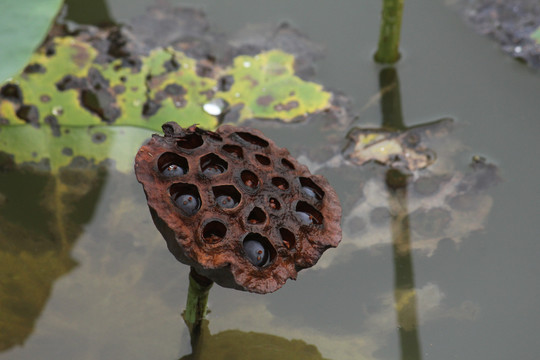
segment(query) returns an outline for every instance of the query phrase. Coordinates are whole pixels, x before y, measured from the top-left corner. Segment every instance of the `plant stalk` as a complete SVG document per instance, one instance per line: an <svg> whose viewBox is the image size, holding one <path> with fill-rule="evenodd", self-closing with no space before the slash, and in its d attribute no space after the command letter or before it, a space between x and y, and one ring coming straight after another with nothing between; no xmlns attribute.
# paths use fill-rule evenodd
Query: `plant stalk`
<svg viewBox="0 0 540 360"><path fill-rule="evenodd" d="M383 63L392 64L398 61L400 57L399 48L402 18L403 8L403 0L383 0L383 4L382 15L378 48L374 58L376 62Z"/></svg>
<svg viewBox="0 0 540 360"><path fill-rule="evenodd" d="M189 285L186 308L183 314L184 320L192 335L196 329L199 328L202 321L205 317L207 313L207 303L210 289L213 285L213 281L199 274L191 267L189 278Z"/></svg>

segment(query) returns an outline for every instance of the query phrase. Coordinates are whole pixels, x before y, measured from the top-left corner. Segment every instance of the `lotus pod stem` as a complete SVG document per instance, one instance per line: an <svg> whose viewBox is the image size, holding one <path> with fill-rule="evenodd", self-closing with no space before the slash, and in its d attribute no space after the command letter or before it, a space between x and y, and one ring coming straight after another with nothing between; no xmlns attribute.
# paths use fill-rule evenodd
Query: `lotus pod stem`
<svg viewBox="0 0 540 360"><path fill-rule="evenodd" d="M383 0L383 6L378 48L374 58L376 62L390 64L396 63L400 58L399 46L402 20L403 6L403 0Z"/></svg>

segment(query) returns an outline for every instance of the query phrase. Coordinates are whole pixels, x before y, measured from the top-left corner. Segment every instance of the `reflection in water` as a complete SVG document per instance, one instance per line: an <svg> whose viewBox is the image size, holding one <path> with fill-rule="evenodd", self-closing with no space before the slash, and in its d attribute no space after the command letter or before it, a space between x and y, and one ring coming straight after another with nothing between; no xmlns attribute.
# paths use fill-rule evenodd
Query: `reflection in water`
<svg viewBox="0 0 540 360"><path fill-rule="evenodd" d="M407 200L407 190L408 176L399 169L389 169L386 174L386 183L388 194L388 202L389 206L394 266L394 298L396 310L402 360L416 360L421 359L420 343L418 335L417 305L412 258L411 236ZM397 73L393 67L382 69L379 77L382 96L381 107L383 118L383 127L388 129L399 130L405 129L401 108L399 81Z"/></svg>
<svg viewBox="0 0 540 360"><path fill-rule="evenodd" d="M95 0L90 2L85 0L66 0L65 3L67 7L67 20L70 20L80 24L90 24L100 26L108 26L114 24L114 22L111 17L105 0Z"/></svg>
<svg viewBox="0 0 540 360"><path fill-rule="evenodd" d="M238 330L228 330L212 335L210 333L208 320L203 320L197 331L192 333L191 343L192 345L192 353L181 358L180 360L197 360L201 359L216 360L235 359L239 360L246 359L252 359L309 360L323 359L318 349L313 345L308 344L301 340L289 340L285 338L269 334L253 332L245 332Z"/></svg>
<svg viewBox="0 0 540 360"><path fill-rule="evenodd" d="M35 323L48 301L54 282L78 265L71 255L72 248L83 230L83 226L91 219L100 192L105 179L104 172L82 159L76 159L72 164L53 173L48 173L25 166L18 167L1 160L0 162L0 193L4 199L0 204L0 353L17 345L22 346L33 331Z"/></svg>
<svg viewBox="0 0 540 360"><path fill-rule="evenodd" d="M391 226L394 267L394 297L397 316L401 353L401 359L421 359L420 344L418 334L417 305L411 249L409 214L407 204L407 176L398 170L390 169L387 173L388 202L391 215Z"/></svg>
<svg viewBox="0 0 540 360"><path fill-rule="evenodd" d="M392 67L381 69L379 76L379 88L382 119L382 126L378 128L352 128L347 135L349 142L344 151L345 157L356 165L361 165L365 163L374 161L381 164L396 167L403 167L410 171L427 168L436 161L436 153L430 148L427 140L432 137L445 137L453 124L453 119L445 118L408 127L404 124L401 108L399 81L396 70Z"/></svg>

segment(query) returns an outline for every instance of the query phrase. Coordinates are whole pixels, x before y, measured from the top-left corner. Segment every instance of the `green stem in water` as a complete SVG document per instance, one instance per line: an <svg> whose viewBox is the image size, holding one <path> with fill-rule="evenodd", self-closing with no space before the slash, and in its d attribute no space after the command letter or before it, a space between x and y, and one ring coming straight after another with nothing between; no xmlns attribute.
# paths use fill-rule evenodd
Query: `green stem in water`
<svg viewBox="0 0 540 360"><path fill-rule="evenodd" d="M376 62L392 64L398 61L400 57L399 48L403 7L403 0L383 0L382 18L380 32L378 47L377 51L374 57Z"/></svg>
<svg viewBox="0 0 540 360"><path fill-rule="evenodd" d="M398 75L394 67L387 67L381 70L379 74L379 85L381 97L382 128L392 131L398 131L406 129L403 119L401 104L400 87Z"/></svg>
<svg viewBox="0 0 540 360"><path fill-rule="evenodd" d="M213 284L213 281L205 277L200 275L191 267L189 278L189 287L186 308L183 315L184 320L190 331L192 333L198 328L205 317L207 313L207 304L209 292Z"/></svg>

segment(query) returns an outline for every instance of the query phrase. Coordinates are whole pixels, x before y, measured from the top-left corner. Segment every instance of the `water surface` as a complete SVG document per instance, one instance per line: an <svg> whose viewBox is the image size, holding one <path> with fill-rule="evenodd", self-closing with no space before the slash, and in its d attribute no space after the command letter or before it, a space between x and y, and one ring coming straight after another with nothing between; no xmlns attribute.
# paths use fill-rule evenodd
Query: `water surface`
<svg viewBox="0 0 540 360"><path fill-rule="evenodd" d="M377 99L379 68L371 59L378 36L379 2L373 1L233 1L201 0L194 4L204 8L214 29L233 34L247 24L289 22L325 48L325 58L318 62L316 81L349 95L356 118L341 128L326 130L321 122L290 126L261 122L252 124L330 179L344 206L344 240L338 249L328 251L315 268L301 272L297 281L290 281L276 293L262 296L216 287L210 293L209 331L215 335L231 329L274 335L314 345L325 359L388 359L411 358L436 359L536 359L540 262L537 217L539 167L538 153L540 75L497 50L496 44L474 33L444 1L407 1L402 38L403 58L396 67L399 78L404 123L409 127L447 116L456 119L452 133L433 146L440 148L438 167L446 166L450 174L466 173L473 156L478 155L497 166L503 180L480 194L470 208L450 213L450 221L443 234L427 231L420 218L406 215L420 206L411 189L404 193L388 191L382 182L383 168L370 165L360 169L320 167L325 157L319 150L329 136L342 137L351 126L380 126L381 114ZM31 314L32 329L0 353L0 359L177 359L191 352L188 334L180 315L186 299L188 268L176 262L152 224L143 193L133 174L94 174L82 185L92 190L80 198L71 191L76 209L62 225L43 200L54 191L54 180L7 167L0 174L0 213L3 219L0 237L10 229L25 229L23 240L35 257L17 272L31 289L23 295L36 300L33 306L8 315ZM112 18L121 22L144 11L151 1L108 0L107 6ZM391 245L406 238L412 245L413 251L401 253ZM388 207L401 219L399 227L409 231L395 233L396 223L383 212ZM54 269L44 274L37 265L55 263ZM443 199L433 207L444 207Z"/></svg>

